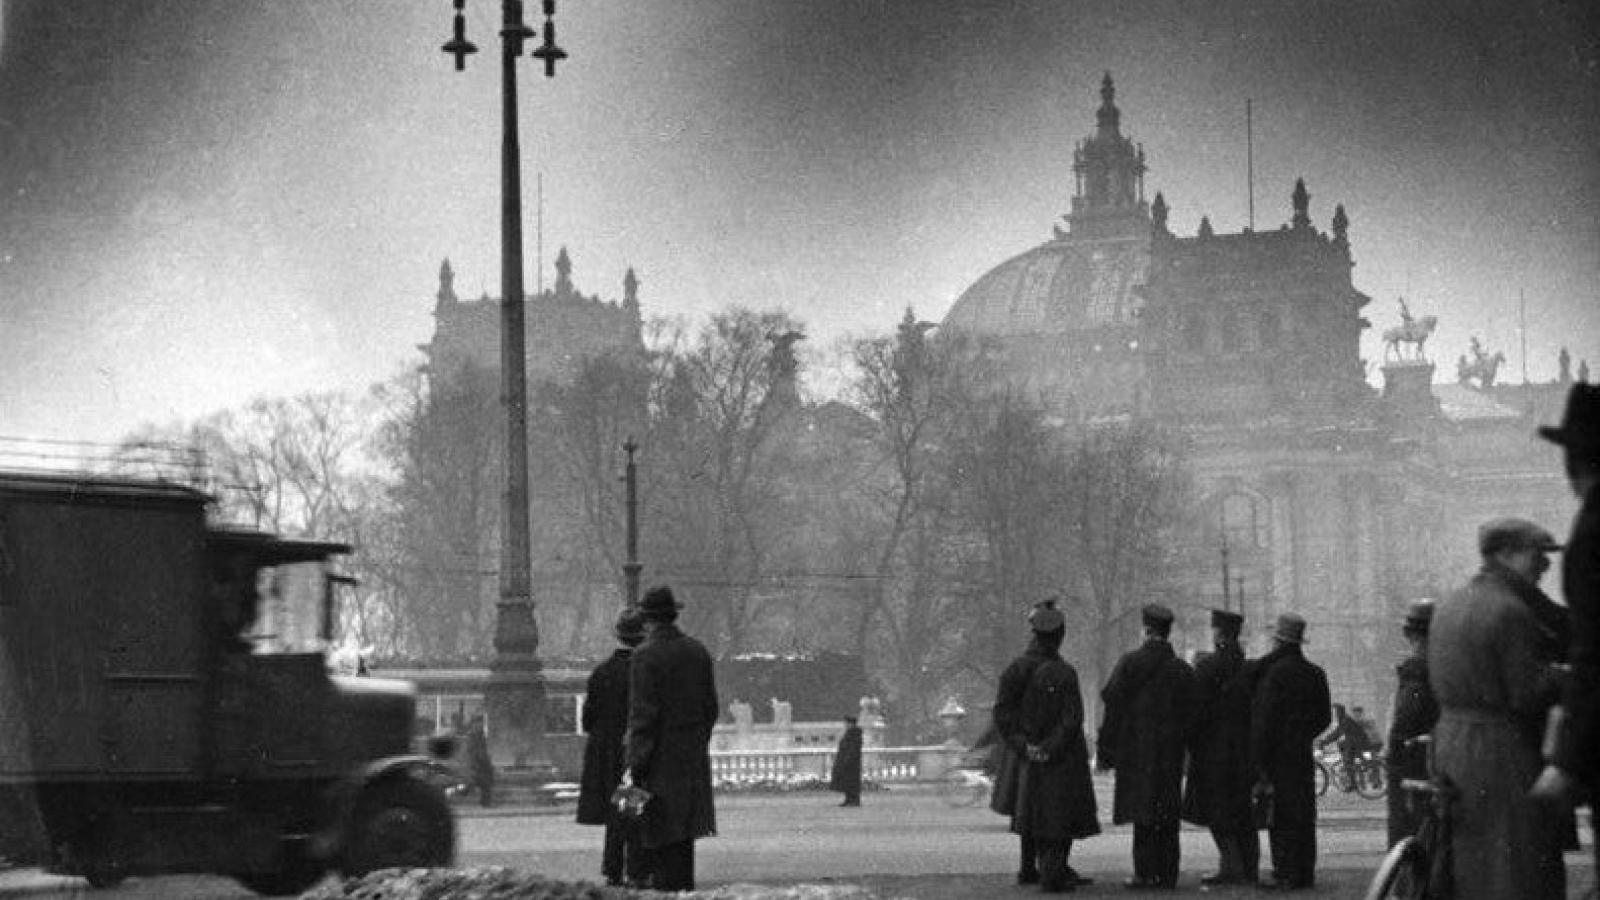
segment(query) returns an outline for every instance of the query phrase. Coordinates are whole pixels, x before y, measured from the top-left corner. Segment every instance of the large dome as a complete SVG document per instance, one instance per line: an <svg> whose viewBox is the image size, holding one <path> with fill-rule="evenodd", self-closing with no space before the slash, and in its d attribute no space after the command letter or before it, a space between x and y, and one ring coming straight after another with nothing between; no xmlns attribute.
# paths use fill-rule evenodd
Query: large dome
<svg viewBox="0 0 1600 900"><path fill-rule="evenodd" d="M953 305L943 321L944 329L976 335L1006 337L1068 332L1133 322L1139 301L1134 290L1146 279L1150 258L1150 238L1080 239L1068 237L1043 244L1002 263L976 281Z"/></svg>

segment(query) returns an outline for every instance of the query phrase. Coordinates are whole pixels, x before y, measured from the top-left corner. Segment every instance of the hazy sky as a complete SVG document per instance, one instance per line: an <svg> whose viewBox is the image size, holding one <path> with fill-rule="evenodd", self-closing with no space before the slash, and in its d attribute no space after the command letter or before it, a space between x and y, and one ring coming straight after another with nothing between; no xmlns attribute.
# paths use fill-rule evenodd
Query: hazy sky
<svg viewBox="0 0 1600 900"><path fill-rule="evenodd" d="M1518 380L1517 297L1527 297L1531 378L1553 378L1558 345L1600 369L1600 59L1575 1L1339 0L936 2L929 0L559 0L559 41L572 56L552 81L524 63L521 85L530 290L534 285L534 175L544 173L546 260L567 245L580 290L617 298L626 266L637 267L646 314L696 316L734 304L786 308L811 326L813 352L844 335L889 331L907 305L934 320L983 272L1044 240L1070 205L1072 146L1092 131L1102 73L1113 72L1124 132L1145 145L1148 194L1165 193L1175 232L1191 234L1204 213L1221 233L1246 225L1245 99L1254 100L1257 228L1287 222L1294 178L1306 178L1314 223L1326 231L1336 202L1349 212L1357 288L1373 297L1366 356L1380 356L1375 333L1397 322L1396 294L1442 321L1431 348L1445 378L1473 334L1508 355L1507 377ZM0 0L0 434L113 439L142 422L189 418L261 395L367 385L415 361L429 334L438 263L449 256L462 294L498 293L499 2L469 0L469 35L483 50L458 74L438 48L450 32L449 0Z"/></svg>

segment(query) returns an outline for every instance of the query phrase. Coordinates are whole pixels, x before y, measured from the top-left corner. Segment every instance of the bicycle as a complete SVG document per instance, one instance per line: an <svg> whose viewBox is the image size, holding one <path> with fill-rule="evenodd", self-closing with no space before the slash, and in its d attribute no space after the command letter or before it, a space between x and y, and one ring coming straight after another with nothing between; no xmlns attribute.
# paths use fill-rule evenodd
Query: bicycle
<svg viewBox="0 0 1600 900"><path fill-rule="evenodd" d="M1387 794L1387 780L1382 756L1372 751L1362 752L1352 763L1347 765L1341 754L1324 750L1317 761L1318 767L1315 776L1316 792L1318 796L1324 795L1331 784L1337 785L1340 791L1347 793L1353 792L1366 799L1381 799Z"/></svg>
<svg viewBox="0 0 1600 900"><path fill-rule="evenodd" d="M1428 779L1402 779L1399 784L1414 812L1420 810L1420 820L1415 833L1399 841L1386 853L1365 896L1365 900L1450 900L1454 894L1450 868L1450 824L1457 790L1442 776L1431 774ZM1431 745L1431 737L1422 736L1407 743ZM1429 770L1432 774L1430 754Z"/></svg>

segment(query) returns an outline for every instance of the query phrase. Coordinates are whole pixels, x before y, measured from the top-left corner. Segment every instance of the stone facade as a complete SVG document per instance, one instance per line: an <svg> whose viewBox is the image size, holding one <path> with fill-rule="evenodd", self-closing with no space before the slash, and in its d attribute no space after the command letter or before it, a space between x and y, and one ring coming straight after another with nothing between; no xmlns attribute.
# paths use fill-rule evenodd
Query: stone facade
<svg viewBox="0 0 1600 900"><path fill-rule="evenodd" d="M1076 188L1065 230L981 277L954 305L940 329L982 338L998 349L1014 384L1024 386L1069 429L1108 420L1148 419L1183 431L1202 505L1197 531L1186 537L1206 565L1177 577L1180 644L1205 647L1208 606L1243 607L1254 650L1265 650L1263 630L1282 611L1296 610L1309 620L1310 657L1328 669L1335 699L1385 713L1393 690L1393 665L1405 650L1397 628L1405 603L1414 596L1441 592L1463 581L1478 566L1474 536L1479 523L1498 515L1524 515L1561 533L1575 511L1554 450L1534 439L1534 424L1557 421L1567 385L1432 385L1434 367L1420 353L1384 365L1382 392L1369 386L1359 344L1370 299L1354 287L1349 218L1336 206L1327 233L1312 225L1309 190L1295 183L1289 221L1273 230L1218 234L1206 218L1192 237L1170 232L1164 196L1144 202L1144 152L1122 135L1109 73L1102 86L1096 131L1079 145L1074 166ZM1224 598L1219 569L1224 544L1235 584Z"/></svg>

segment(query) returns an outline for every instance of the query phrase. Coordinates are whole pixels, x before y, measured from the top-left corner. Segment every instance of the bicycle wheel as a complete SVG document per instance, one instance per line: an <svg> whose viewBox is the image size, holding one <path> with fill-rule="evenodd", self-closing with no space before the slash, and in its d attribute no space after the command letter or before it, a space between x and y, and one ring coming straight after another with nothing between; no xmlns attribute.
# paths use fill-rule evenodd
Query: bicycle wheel
<svg viewBox="0 0 1600 900"><path fill-rule="evenodd" d="M1387 789L1385 776L1381 764L1375 761L1371 761L1361 765L1356 774L1356 791L1362 797L1368 799L1379 799L1384 797Z"/></svg>
<svg viewBox="0 0 1600 900"><path fill-rule="evenodd" d="M1428 888L1429 861L1423 847L1415 837L1407 837L1398 842L1385 856L1365 896L1365 900L1425 900Z"/></svg>
<svg viewBox="0 0 1600 900"><path fill-rule="evenodd" d="M1330 775L1325 764L1319 760L1314 774L1317 796L1322 796L1326 794L1330 783Z"/></svg>

